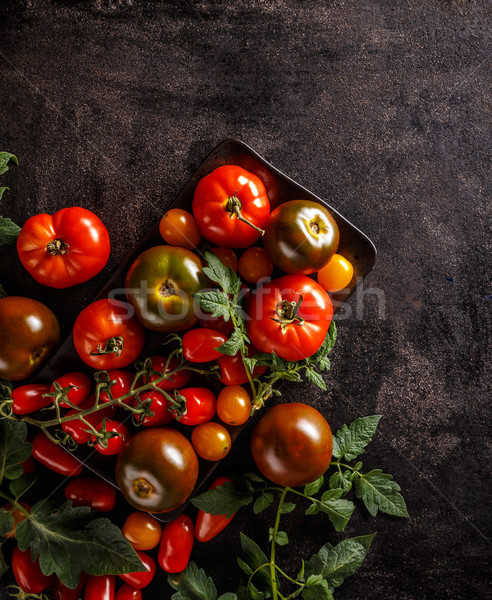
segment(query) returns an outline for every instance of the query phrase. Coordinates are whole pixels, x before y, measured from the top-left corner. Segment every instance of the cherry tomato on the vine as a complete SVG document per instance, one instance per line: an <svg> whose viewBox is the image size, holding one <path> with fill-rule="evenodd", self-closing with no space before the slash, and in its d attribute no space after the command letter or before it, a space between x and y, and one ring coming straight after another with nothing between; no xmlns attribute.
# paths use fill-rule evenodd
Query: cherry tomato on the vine
<svg viewBox="0 0 492 600"><path fill-rule="evenodd" d="M217 246L210 249L210 251L218 257L225 266L231 268L236 274L238 269L238 260L235 252L230 248Z"/></svg>
<svg viewBox="0 0 492 600"><path fill-rule="evenodd" d="M231 521L235 515L235 513L231 516L227 517L226 515L213 515L200 509L195 523L195 536L198 541L203 542L209 541L224 529ZM216 479L212 484L209 489L212 490L223 485L227 482L232 483L232 479L222 476Z"/></svg>
<svg viewBox="0 0 492 600"><path fill-rule="evenodd" d="M145 567L145 571L142 571L131 573L120 574L119 577L126 583L138 589L141 589L147 587L153 579L155 573L156 567L154 559L145 553L137 550L136 552Z"/></svg>
<svg viewBox="0 0 492 600"><path fill-rule="evenodd" d="M99 273L106 264L110 253L110 242L107 230L99 218L89 210L79 207L69 207L50 215L44 213L33 216L26 221L17 239L17 250L22 264L35 280L44 285L59 289L69 287L87 281Z"/></svg>
<svg viewBox="0 0 492 600"><path fill-rule="evenodd" d="M113 399L119 398L128 393L131 389L135 374L129 371L121 370L108 370L109 381L115 382L110 388L110 392ZM109 395L104 389L100 394L100 401L107 402L110 400ZM134 397L130 395L123 403L129 405L133 404Z"/></svg>
<svg viewBox="0 0 492 600"><path fill-rule="evenodd" d="M239 260L239 264L238 266L241 277L248 282L255 284L262 280L270 277L273 271L273 263L265 250L259 247L250 247L244 251Z"/></svg>
<svg viewBox="0 0 492 600"><path fill-rule="evenodd" d="M163 425L171 422L173 418L169 410L170 405L169 402L163 394L156 390L139 393L140 402L150 401L150 409L154 414L153 416L145 415L141 424L146 427L151 427ZM136 414L136 421L140 423L141 416ZM134 407L137 407L139 402L137 398L135 398Z"/></svg>
<svg viewBox="0 0 492 600"><path fill-rule="evenodd" d="M91 432L85 422L77 418L62 423L62 429L71 436L76 443L83 444L87 442L91 437ZM83 418L95 428L99 426L104 418L109 419L114 416L116 410L116 406L108 406L99 410L87 415ZM95 407L95 395L92 394L80 403L78 407L67 412L66 417L71 416L75 417L81 412Z"/></svg>
<svg viewBox="0 0 492 600"><path fill-rule="evenodd" d="M12 504L6 504L1 507L5 510L9 511L14 521L13 528L8 532L3 534L3 537L11 538L15 537L15 531L18 524L26 518L26 516L23 512L16 508L12 509ZM28 503L22 502L18 502L26 511L30 512L31 507Z"/></svg>
<svg viewBox="0 0 492 600"><path fill-rule="evenodd" d="M25 415L51 405L51 399L48 397L43 397L44 394L49 392L49 386L41 384L28 384L15 388L10 395L13 401L12 406L13 413L17 415Z"/></svg>
<svg viewBox="0 0 492 600"><path fill-rule="evenodd" d="M52 384L50 388L50 392L59 393L65 389L71 387L73 388L67 391L67 397L71 404L76 405L80 404L90 393L91 389L91 383L89 377L83 373L77 372L70 372L56 379ZM70 408L69 404L64 401L59 402L59 406L65 408ZM55 401L53 397L51 401Z"/></svg>
<svg viewBox="0 0 492 600"><path fill-rule="evenodd" d="M217 414L222 421L230 425L237 426L243 424L249 419L252 409L250 396L244 388L237 385L224 387L220 392L217 399Z"/></svg>
<svg viewBox="0 0 492 600"><path fill-rule="evenodd" d="M193 523L188 516L181 514L165 526L162 535L159 548L158 559L158 563L165 572L170 573L179 573L185 570L189 562L190 557L194 542L194 528Z"/></svg>
<svg viewBox="0 0 492 600"><path fill-rule="evenodd" d="M245 384L249 382L248 377L243 362L241 354L239 352L234 356L225 355L216 360L221 372L220 380L225 386ZM267 370L266 366L258 366L254 366L253 377L259 377ZM258 351L256 348L250 345L248 348L248 357L254 356Z"/></svg>
<svg viewBox="0 0 492 600"><path fill-rule="evenodd" d="M35 459L46 467L64 476L74 476L78 475L82 472L83 466L77 459L60 445L53 442L45 435L43 431L39 431L32 442L33 446L32 455Z"/></svg>
<svg viewBox="0 0 492 600"><path fill-rule="evenodd" d="M229 433L223 425L215 422L207 422L195 427L192 432L192 443L195 450L200 457L206 460L212 461L216 461L220 460L226 456L230 450L231 446L231 438Z"/></svg>
<svg viewBox="0 0 492 600"><path fill-rule="evenodd" d="M95 576L91 575L87 577L87 580L84 593L84 600L114 600L115 588L115 583L116 579L114 575Z"/></svg>
<svg viewBox="0 0 492 600"><path fill-rule="evenodd" d="M115 600L142 600L143 596L141 590L125 583L116 593Z"/></svg>
<svg viewBox="0 0 492 600"><path fill-rule="evenodd" d="M186 332L182 338L183 350L183 356L191 362L200 363L213 361L224 354L216 349L227 341L227 336L220 332L207 328L197 328Z"/></svg>
<svg viewBox="0 0 492 600"><path fill-rule="evenodd" d="M19 586L24 592L34 594L39 594L52 586L54 581L54 575L44 575L40 567L38 558L34 562L31 557L31 550L21 551L17 545L14 549L12 557L12 569L16 580Z"/></svg>
<svg viewBox="0 0 492 600"><path fill-rule="evenodd" d="M169 245L183 247L192 250L199 245L201 238L200 231L192 214L184 210L178 208L174 208L165 213L161 219L159 225L159 230L162 237Z"/></svg>
<svg viewBox="0 0 492 600"><path fill-rule="evenodd" d="M162 530L160 523L148 513L138 511L130 514L127 518L122 528L122 532L124 536L130 543L135 550L144 551L153 549L157 546L161 538Z"/></svg>
<svg viewBox="0 0 492 600"><path fill-rule="evenodd" d="M174 358L169 359L163 356L151 356L151 369L157 371L157 374L152 374L148 377L144 376L141 383L139 381L139 385L142 385L156 381L164 372L168 373L173 371L180 365L180 361ZM181 369L171 376L163 380L156 384L161 390L170 391L185 386L189 381L191 377L191 372L186 369Z"/></svg>
<svg viewBox="0 0 492 600"><path fill-rule="evenodd" d="M172 416L182 424L194 426L207 422L215 415L216 409L216 397L209 389L200 387L192 387L179 390L176 400L171 407Z"/></svg>
<svg viewBox="0 0 492 600"><path fill-rule="evenodd" d="M91 437L91 442L94 443L94 447L100 454L108 456L118 454L120 453L126 441L130 436L129 431L125 424L115 420L105 419L105 430L114 434L107 440L107 444L105 447L101 442L96 443L96 436ZM102 422L95 428L99 431L102 429Z"/></svg>
<svg viewBox="0 0 492 600"><path fill-rule="evenodd" d="M71 480L66 486L64 490L65 498L72 501L74 506L88 506L94 510L102 512L109 512L114 508L116 500L116 489L104 480L100 478L83 477Z"/></svg>
<svg viewBox="0 0 492 600"><path fill-rule="evenodd" d="M333 293L341 290L347 287L352 278L354 270L352 264L344 257L338 254L334 254L327 264L318 272L317 279L321 286L327 291Z"/></svg>

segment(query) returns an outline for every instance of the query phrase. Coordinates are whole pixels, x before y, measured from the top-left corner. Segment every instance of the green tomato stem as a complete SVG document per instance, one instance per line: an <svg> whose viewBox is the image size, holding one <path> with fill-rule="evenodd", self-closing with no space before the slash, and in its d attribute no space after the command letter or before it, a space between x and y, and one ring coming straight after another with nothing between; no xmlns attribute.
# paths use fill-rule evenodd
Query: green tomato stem
<svg viewBox="0 0 492 600"><path fill-rule="evenodd" d="M276 569L275 559L276 549L276 535L277 535L280 522L281 512L281 508L285 499L286 495L291 488L285 487L282 491L277 509L276 517L272 535L270 557L270 571L272 586L272 600L278 600L279 592L277 588Z"/></svg>

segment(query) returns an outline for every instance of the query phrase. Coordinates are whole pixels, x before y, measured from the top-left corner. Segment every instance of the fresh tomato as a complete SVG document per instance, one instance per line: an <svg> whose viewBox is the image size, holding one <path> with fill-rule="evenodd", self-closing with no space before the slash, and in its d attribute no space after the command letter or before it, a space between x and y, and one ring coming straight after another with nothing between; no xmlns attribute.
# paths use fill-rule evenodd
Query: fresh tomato
<svg viewBox="0 0 492 600"><path fill-rule="evenodd" d="M13 508L11 504L6 504L2 506L2 510L9 511L14 521L13 528L8 532L3 534L3 537L10 538L15 537L15 531L18 524L26 518L26 516L23 512L16 508L12 509ZM30 513L31 506L24 502L18 502L22 507Z"/></svg>
<svg viewBox="0 0 492 600"><path fill-rule="evenodd" d="M82 573L78 584L75 589L71 589L67 587L57 578L56 579L55 587L52 591L53 596L55 600L80 600L86 581L87 577L86 573Z"/></svg>
<svg viewBox="0 0 492 600"><path fill-rule="evenodd" d="M53 585L54 579L54 575L44 575L39 564L39 560L32 561L30 548L23 552L16 546L14 549L12 557L12 569L16 580L19 586L24 592L32 594L39 594Z"/></svg>
<svg viewBox="0 0 492 600"><path fill-rule="evenodd" d="M70 287L88 280L100 272L107 262L110 252L110 242L107 230L98 217L90 211L80 207L69 207L61 210L52 215L40 214L32 217L26 221L17 239L17 249L21 262L28 272L40 283L57 289Z"/></svg>
<svg viewBox="0 0 492 600"><path fill-rule="evenodd" d="M122 528L122 532L124 536L130 543L135 550L144 551L153 549L157 546L161 538L162 530L160 523L148 513L138 511L130 514L127 518Z"/></svg>
<svg viewBox="0 0 492 600"><path fill-rule="evenodd" d="M150 409L154 414L153 416L145 415L141 424L146 427L151 427L165 425L171 422L173 418L169 410L170 406L169 402L165 396L160 392L155 390L144 392L139 394L140 402L150 401ZM136 416L137 422L140 422L141 417L140 415ZM138 404L137 397L134 402L135 408Z"/></svg>
<svg viewBox="0 0 492 600"><path fill-rule="evenodd" d="M263 413L254 430L251 439L251 450L254 461L263 475L278 485L295 487L305 485L315 480L325 473L331 462L333 443L331 429L322 414L311 406L301 403L285 403L274 406Z"/></svg>
<svg viewBox="0 0 492 600"><path fill-rule="evenodd" d="M79 419L76 418L62 423L62 429L72 437L77 444L84 444L90 439L92 434L86 423ZM85 416L84 419L96 428L101 424L103 419L109 419L114 416L116 410L116 406L109 406ZM95 407L95 395L92 394L83 401L78 407L67 412L66 417L77 416L80 412Z"/></svg>
<svg viewBox="0 0 492 600"><path fill-rule="evenodd" d="M250 397L248 393L243 387L236 385L224 387L220 392L217 401L217 414L224 423L235 426L243 424L249 419L252 407Z"/></svg>
<svg viewBox="0 0 492 600"><path fill-rule="evenodd" d="M103 447L102 443L95 443L97 437L93 436L90 441L94 444L94 448L101 454L107 456L118 454L120 453L126 441L130 436L128 428L123 423L114 420L106 419L105 424L106 431L111 432L113 435L107 441L107 445ZM99 432L102 428L103 424L102 421L96 428Z"/></svg>
<svg viewBox="0 0 492 600"><path fill-rule="evenodd" d="M217 246L223 246L233 248L245 248L254 244L262 233L270 211L270 206L264 185L259 178L240 167L233 165L225 165L216 169L211 173L199 181L195 191L192 206L193 213L200 229L202 236Z"/></svg>
<svg viewBox="0 0 492 600"><path fill-rule="evenodd" d="M165 572L170 573L179 573L185 570L189 562L190 557L194 542L194 528L193 523L189 517L182 514L167 524L164 528L159 548L158 559L158 563Z"/></svg>
<svg viewBox="0 0 492 600"><path fill-rule="evenodd" d="M198 476L198 459L190 442L177 430L166 427L155 427L138 432L129 439L118 458L115 472L116 480L126 500L137 509L156 513L169 511L180 505L192 492Z"/></svg>
<svg viewBox="0 0 492 600"><path fill-rule="evenodd" d="M2 325L0 335L0 378L10 381L18 381L29 378L45 363L57 345L60 339L60 329L58 321L53 312L45 305L30 298L7 296L0 299L0 321Z"/></svg>
<svg viewBox="0 0 492 600"><path fill-rule="evenodd" d="M215 422L207 422L195 427L192 432L192 443L195 450L200 457L209 461L217 461L222 459L229 453L231 446L231 438L229 433L223 425Z"/></svg>
<svg viewBox="0 0 492 600"><path fill-rule="evenodd" d="M208 421L215 415L216 409L216 397L209 389L200 387L191 387L180 390L176 396L176 400L172 405L171 410L172 416L182 424L192 426L204 423Z"/></svg>
<svg viewBox="0 0 492 600"><path fill-rule="evenodd" d="M143 596L141 590L127 584L125 584L116 592L115 600L142 600Z"/></svg>
<svg viewBox="0 0 492 600"><path fill-rule="evenodd" d="M241 354L239 352L234 356L224 355L217 360L221 373L220 380L225 386L236 385L240 385L249 382L248 377L243 362ZM253 373L253 377L259 377L267 370L267 366L255 366ZM248 357L251 357L259 351L252 346L248 346Z"/></svg>
<svg viewBox="0 0 492 600"><path fill-rule="evenodd" d="M134 307L137 318L146 328L164 333L182 331L192 327L198 320L193 295L210 284L203 272L200 258L189 250L181 247L160 245L147 250L138 256L131 266L127 274L125 284L128 300Z"/></svg>
<svg viewBox="0 0 492 600"><path fill-rule="evenodd" d="M325 207L318 203L306 200L294 200L284 203L277 207L271 214L265 227L265 233L262 244L275 265L285 272L293 274L310 274L318 271L325 266L337 249L339 242L339 230L336 222Z"/></svg>
<svg viewBox="0 0 492 600"><path fill-rule="evenodd" d="M162 237L169 245L183 247L192 250L196 248L199 244L201 239L200 231L192 214L184 210L178 208L174 208L164 214L159 224L159 230Z"/></svg>
<svg viewBox="0 0 492 600"><path fill-rule="evenodd" d="M139 385L144 385L148 383L153 382L161 376L164 372L168 373L173 371L182 364L175 358L168 359L167 357L159 356L151 356L151 369L157 372L147 377L143 377ZM191 373L188 369L181 369L169 377L156 384L161 390L170 391L185 386L190 381Z"/></svg>
<svg viewBox="0 0 492 600"><path fill-rule="evenodd" d="M279 200L279 191L276 177L270 169L264 165L257 159L253 156L248 154L249 155L244 155L238 156L237 161L243 168L259 177L263 181L271 207L277 207Z"/></svg>
<svg viewBox="0 0 492 600"><path fill-rule="evenodd" d="M231 318L226 322L222 316L218 317L212 316L212 314L204 311L200 308L199 313L199 321L202 328L212 329L221 333L226 336L230 335L234 328Z"/></svg>
<svg viewBox="0 0 492 600"><path fill-rule="evenodd" d="M126 303L118 300L102 299L87 306L78 316L73 327L73 337L75 349L83 361L93 368L103 370L123 368L136 360L143 348L145 341L145 334L143 328L132 315L133 311L132 307Z"/></svg>
<svg viewBox="0 0 492 600"><path fill-rule="evenodd" d="M94 510L101 512L109 512L114 508L116 500L116 491L114 487L100 478L83 477L72 480L66 485L64 490L65 498L72 501L74 506L88 506Z"/></svg>
<svg viewBox="0 0 492 600"><path fill-rule="evenodd" d="M17 415L25 415L51 405L51 401L49 397L43 397L43 394L49 393L49 386L41 384L28 384L15 388L10 395L13 401L12 406L13 413Z"/></svg>
<svg viewBox="0 0 492 600"><path fill-rule="evenodd" d="M51 386L50 392L62 395L62 393L66 395L70 403L74 405L78 405L90 394L91 386L90 379L84 373L76 372L70 372L56 379ZM65 408L70 408L70 405L65 401L59 402L59 406ZM56 397L52 397L53 401Z"/></svg>
<svg viewBox="0 0 492 600"><path fill-rule="evenodd" d="M115 590L115 576L111 575L95 576L91 575L87 577L84 595L84 600L114 600Z"/></svg>
<svg viewBox="0 0 492 600"><path fill-rule="evenodd" d="M227 341L227 337L218 331L208 328L197 328L186 332L183 337L182 341L183 347L183 356L191 362L200 363L213 361L224 354L216 349Z"/></svg>
<svg viewBox="0 0 492 600"><path fill-rule="evenodd" d="M352 264L344 257L338 254L334 254L327 264L318 272L317 277L319 283L327 292L336 292L346 288L349 284L352 278L354 270Z"/></svg>
<svg viewBox="0 0 492 600"><path fill-rule="evenodd" d="M153 558L141 551L135 551L145 567L145 571L142 571L131 573L120 574L119 576L125 583L138 589L144 588L150 584L154 576L156 568L155 562Z"/></svg>
<svg viewBox="0 0 492 600"><path fill-rule="evenodd" d="M121 370L109 370L108 373L109 378L108 382L114 381L114 384L110 386L110 391L112 399L119 398L128 393L131 389L135 374L129 371ZM109 395L106 391L101 391L100 396L100 401L105 402L111 401ZM124 404L131 405L135 397L131 396L122 402L124 402Z"/></svg>
<svg viewBox="0 0 492 600"><path fill-rule="evenodd" d="M195 536L198 541L203 542L209 541L224 529L231 521L235 515L235 513L229 517L225 515L213 515L202 510L199 510L195 524ZM212 490L223 485L227 482L232 483L232 479L222 476L216 479L212 484L209 489Z"/></svg>
<svg viewBox="0 0 492 600"><path fill-rule="evenodd" d="M259 247L250 247L244 251L239 260L239 273L243 279L250 283L256 284L261 280L269 278L273 271L273 263L265 250Z"/></svg>
<svg viewBox="0 0 492 600"><path fill-rule="evenodd" d="M225 266L231 268L236 274L238 269L238 260L235 252L230 248L217 246L210 249L210 251L218 257Z"/></svg>
<svg viewBox="0 0 492 600"><path fill-rule="evenodd" d="M82 472L83 466L79 461L59 444L53 442L40 430L33 440L33 444L32 455L35 459L46 467L64 476L77 476Z"/></svg>
<svg viewBox="0 0 492 600"><path fill-rule="evenodd" d="M290 361L299 361L312 355L320 348L326 336L333 314L333 307L329 296L321 286L309 277L303 276L288 275L264 284L255 291L249 303L247 328L250 339L260 352L270 353L274 352L280 357Z"/></svg>

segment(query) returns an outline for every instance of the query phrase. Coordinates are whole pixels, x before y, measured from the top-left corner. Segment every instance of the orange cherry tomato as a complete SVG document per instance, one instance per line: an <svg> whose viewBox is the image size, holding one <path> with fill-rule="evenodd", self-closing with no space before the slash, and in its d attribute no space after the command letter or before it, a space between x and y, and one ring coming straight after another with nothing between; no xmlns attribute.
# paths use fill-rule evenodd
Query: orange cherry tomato
<svg viewBox="0 0 492 600"><path fill-rule="evenodd" d="M238 266L241 277L248 282L256 284L262 279L269 278L273 271L273 263L265 250L259 247L250 247L242 254L239 260Z"/></svg>
<svg viewBox="0 0 492 600"><path fill-rule="evenodd" d="M328 263L318 272L317 277L319 283L327 292L337 292L347 287L351 280L353 275L353 265L345 258L338 254L334 254Z"/></svg>
<svg viewBox="0 0 492 600"><path fill-rule="evenodd" d="M217 413L219 417L224 423L235 426L243 424L247 421L251 413L251 402L250 397L246 390L240 386L227 386L221 390L217 399Z"/></svg>
<svg viewBox="0 0 492 600"><path fill-rule="evenodd" d="M206 460L213 461L217 461L225 457L231 449L231 438L229 433L223 425L215 422L208 422L197 426L193 429L192 436L192 444L195 450L200 457Z"/></svg>
<svg viewBox="0 0 492 600"><path fill-rule="evenodd" d="M15 531L18 524L26 518L26 515L16 508L12 510L12 505L10 503L2 506L3 509L7 511L12 511L11 514L14 520L14 524L12 530L6 533L2 535L7 538L11 538L15 537ZM19 503L30 513L31 506L24 502Z"/></svg>
<svg viewBox="0 0 492 600"><path fill-rule="evenodd" d="M197 224L192 214L184 210L178 208L174 208L165 213L159 224L159 231L164 240L170 245L183 247L192 250L198 246L201 239L201 235Z"/></svg>
<svg viewBox="0 0 492 600"><path fill-rule="evenodd" d="M148 513L138 511L130 514L123 525L122 531L124 536L128 540L135 550L150 550L157 546L160 540L162 532L161 526L157 520Z"/></svg>
<svg viewBox="0 0 492 600"><path fill-rule="evenodd" d="M238 261L237 257L235 253L231 248L223 247L213 247L210 251L217 256L226 267L230 267L236 274L238 267Z"/></svg>

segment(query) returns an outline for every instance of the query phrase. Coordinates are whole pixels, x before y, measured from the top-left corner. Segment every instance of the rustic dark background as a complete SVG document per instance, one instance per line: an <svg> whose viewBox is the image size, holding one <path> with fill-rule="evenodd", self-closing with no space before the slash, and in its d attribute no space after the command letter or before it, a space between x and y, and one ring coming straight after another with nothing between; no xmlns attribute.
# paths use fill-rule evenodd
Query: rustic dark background
<svg viewBox="0 0 492 600"><path fill-rule="evenodd" d="M362 310L339 322L339 335L326 395L309 387L285 389L285 399L298 400L300 395L323 411L334 429L359 415L383 414L378 435L365 456L365 464L394 474L409 505L409 521L381 516L373 520L361 508L351 520L345 535L379 532L362 571L336 591L337 600L479 599L489 596L487 569L490 546L490 497L488 493L491 306L490 200L487 196L489 94L490 16L487 0L320 0L163 2L147 0L2 0L0 7L1 150L13 151L21 161L1 180L12 189L3 199L2 212L21 224L31 215L77 204L97 212L110 230L113 254L101 275L78 288L57 292L36 284L22 269L13 247L1 249L0 280L9 294L34 296L52 307L68 333L76 315L141 236L158 219L202 159L221 139L232 135L248 143L279 168L328 201L373 239L379 251L378 263L365 285L384 291L383 313L374 294L366 295ZM195 548L194 559L214 577L221 592L235 589L238 577L235 559L240 529L264 544L271 512L255 519L247 508L218 540ZM295 515L285 525L293 543L278 552L290 571L325 542L342 539L326 521ZM221 470L251 469L246 432ZM171 597L161 572L145 599Z"/></svg>

